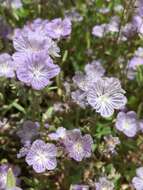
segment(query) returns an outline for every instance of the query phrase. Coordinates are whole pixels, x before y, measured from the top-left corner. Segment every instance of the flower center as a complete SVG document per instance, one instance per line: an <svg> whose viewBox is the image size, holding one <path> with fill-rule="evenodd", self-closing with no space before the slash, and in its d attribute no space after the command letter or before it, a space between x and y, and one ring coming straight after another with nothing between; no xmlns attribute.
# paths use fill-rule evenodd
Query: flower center
<svg viewBox="0 0 143 190"><path fill-rule="evenodd" d="M79 153L81 153L83 151L83 147L81 143L79 142L74 145L74 150Z"/></svg>

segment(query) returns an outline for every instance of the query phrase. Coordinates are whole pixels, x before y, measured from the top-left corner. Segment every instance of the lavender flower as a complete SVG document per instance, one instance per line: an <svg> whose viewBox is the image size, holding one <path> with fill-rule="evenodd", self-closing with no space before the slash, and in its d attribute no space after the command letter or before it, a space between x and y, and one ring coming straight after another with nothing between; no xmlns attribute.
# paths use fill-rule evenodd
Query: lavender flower
<svg viewBox="0 0 143 190"><path fill-rule="evenodd" d="M126 113L122 112L120 112L118 113L115 126L117 130L122 131L126 136L130 137L134 137L136 134L139 128L139 122L138 122L136 113L134 111L130 111Z"/></svg>
<svg viewBox="0 0 143 190"><path fill-rule="evenodd" d="M71 96L72 98L74 102L75 102L79 105L81 106L79 107L85 108L88 104L86 96L86 93L84 91L80 90L77 90L73 92L72 91Z"/></svg>
<svg viewBox="0 0 143 190"><path fill-rule="evenodd" d="M38 136L39 133L38 130L40 126L39 127L39 123L30 121L25 121L23 124L22 128L18 130L17 135L20 137L22 145L23 144L31 144L31 142L34 138Z"/></svg>
<svg viewBox="0 0 143 190"><path fill-rule="evenodd" d="M92 30L92 34L97 37L102 38L104 35L106 27L106 24L101 24L103 25L95 25Z"/></svg>
<svg viewBox="0 0 143 190"><path fill-rule="evenodd" d="M102 78L104 79L100 79L92 85L92 86L89 90L87 96L88 103L96 110L96 112L101 114L101 116L106 117L110 117L114 113L114 109L119 109L123 107L126 104L127 100L125 96L124 95L125 91L121 88L121 85L119 80L115 78Z"/></svg>
<svg viewBox="0 0 143 190"><path fill-rule="evenodd" d="M135 15L133 18L132 22L135 27L137 28L137 32L140 34L143 34L143 21L142 17L138 16L140 15Z"/></svg>
<svg viewBox="0 0 143 190"><path fill-rule="evenodd" d="M85 185L71 185L70 190L89 190L89 186Z"/></svg>
<svg viewBox="0 0 143 190"><path fill-rule="evenodd" d="M96 190L114 190L114 186L113 182L109 181L106 177L100 177L99 180L100 181L95 183Z"/></svg>
<svg viewBox="0 0 143 190"><path fill-rule="evenodd" d="M106 29L106 33L111 32L118 32L119 30L119 21L120 23L119 17L115 16L113 17L112 17L110 22L107 24Z"/></svg>
<svg viewBox="0 0 143 190"><path fill-rule="evenodd" d="M77 10L73 8L73 9L66 11L65 12L65 18L67 18L72 21L75 22L81 22L83 20L83 16L80 15L80 13L76 11Z"/></svg>
<svg viewBox="0 0 143 190"><path fill-rule="evenodd" d="M134 25L133 23L127 23L123 28L122 26L121 32L122 30L122 35L127 38L131 38L132 37L137 33L137 29Z"/></svg>
<svg viewBox="0 0 143 190"><path fill-rule="evenodd" d="M0 55L0 77L2 77L13 78L15 75L14 71L15 67L14 62L12 60L11 56L9 54L5 53L1 54Z"/></svg>
<svg viewBox="0 0 143 190"><path fill-rule="evenodd" d="M63 21L61 18L57 18L55 19L54 19L47 24L46 29L49 36L54 39L59 39L63 37L65 37L69 35L70 35L71 31L71 22L70 20L66 18Z"/></svg>
<svg viewBox="0 0 143 190"><path fill-rule="evenodd" d="M41 53L39 54L31 54L27 55L24 59L21 59L21 62L16 71L16 72L18 79L27 85L32 87L33 89L40 90L42 89L51 83L50 79L56 76L60 71L60 70L59 66L55 65L50 58L45 54ZM17 61L16 59L15 61ZM17 64L18 66L18 63Z"/></svg>
<svg viewBox="0 0 143 190"><path fill-rule="evenodd" d="M96 81L100 78L104 76L105 72L105 70L102 65L100 61L98 60L93 60L92 62L87 64L86 66L85 64L85 69L84 69L87 76L88 80L90 80L90 84L92 81Z"/></svg>
<svg viewBox="0 0 143 190"><path fill-rule="evenodd" d="M39 31L31 31L25 32L24 30L19 33L20 32L15 32L15 36L13 38L13 44L16 51L21 55L21 53L41 53L39 52L44 53L44 52L52 56L59 57L59 54L60 50L56 43L50 38L47 36L43 35L39 35Z"/></svg>
<svg viewBox="0 0 143 190"><path fill-rule="evenodd" d="M35 140L32 145L27 155L26 156L26 161L28 165L32 166L35 171L36 172L38 173L45 172L47 168L47 170L52 170L56 168L57 164L56 158L57 154L57 149L55 145L53 144L47 143L47 145L44 141L40 140Z"/></svg>
<svg viewBox="0 0 143 190"><path fill-rule="evenodd" d="M83 108L84 108L88 105L87 98L87 94L90 88L92 87L93 83L99 79L104 75L105 71L105 70L99 61L98 61L95 60L90 63L88 63L85 67L84 72L85 70L85 74L81 72L76 72L75 76L73 77L73 81L79 89L71 93L71 96L74 101L75 102Z"/></svg>
<svg viewBox="0 0 143 190"><path fill-rule="evenodd" d="M109 152L113 154L116 153L116 149L115 151L116 146L120 144L120 141L118 137L114 137L111 135L107 136L105 136L104 139L106 143L107 148L107 152Z"/></svg>
<svg viewBox="0 0 143 190"><path fill-rule="evenodd" d="M103 76L104 76L105 70L101 64L101 62L96 60L94 60L90 63L88 63L85 67L84 72L85 70L85 74L84 74L81 72L76 72L75 76L73 77L73 81L77 86L78 88L79 86L80 90L84 91L88 91L89 89L92 85L92 84Z"/></svg>
<svg viewBox="0 0 143 190"><path fill-rule="evenodd" d="M136 170L136 174L137 176L132 179L132 183L135 189L138 190L143 190L143 167L141 167Z"/></svg>
<svg viewBox="0 0 143 190"><path fill-rule="evenodd" d="M66 151L68 152L69 156L70 157L77 161L81 161L85 158L89 158L91 155L93 141L91 136L90 135L86 135L82 136L80 131L78 130L71 130L73 131L68 131L66 136L63 141L63 142L65 146Z"/></svg>
<svg viewBox="0 0 143 190"><path fill-rule="evenodd" d="M56 131L55 133L51 133L48 135L51 140L55 140L64 139L66 135L66 129L63 127L59 127Z"/></svg>
<svg viewBox="0 0 143 190"><path fill-rule="evenodd" d="M18 159L26 156L28 153L31 147L31 146L30 142L26 142L24 145L19 151L17 155L17 157Z"/></svg>

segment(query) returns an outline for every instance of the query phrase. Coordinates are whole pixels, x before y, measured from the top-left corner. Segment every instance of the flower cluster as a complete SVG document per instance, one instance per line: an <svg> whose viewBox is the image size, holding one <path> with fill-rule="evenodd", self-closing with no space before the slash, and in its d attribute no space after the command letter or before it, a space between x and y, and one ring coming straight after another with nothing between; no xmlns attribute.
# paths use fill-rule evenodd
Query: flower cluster
<svg viewBox="0 0 143 190"><path fill-rule="evenodd" d="M57 152L57 148L54 144L50 143L46 144L43 140L37 139L34 141L32 140L38 136L38 134L39 124L31 121L25 121L22 128L17 133L17 135L21 138L21 142L24 146L22 147L17 155L18 158L25 157L25 159L28 165L32 166L34 170L38 173L45 172L46 168L48 170L52 170L56 168L57 164L56 157L58 153ZM60 127L55 131L57 132L50 133L48 136L50 140L55 140L60 143L60 144L64 151L68 154L70 158L72 158L77 161L81 161L85 158L89 158L91 155L92 150L93 140L91 136L87 134L83 136L82 135L79 129L69 130L64 129L66 128Z"/></svg>
<svg viewBox="0 0 143 190"><path fill-rule="evenodd" d="M69 19L63 19L58 18L51 21L39 19L34 20L32 23L28 23L21 29L15 29L13 40L13 45L16 52L11 56L5 53L0 55L0 76L6 77L10 77L10 78L15 76L15 71L17 77L20 81L28 86L31 86L33 89L40 90L47 86L47 85L51 84L51 79L58 75L60 71L59 66L53 63L53 57L59 57L60 48L57 45L56 39L60 40L60 39L70 35L71 31L71 23Z"/></svg>
<svg viewBox="0 0 143 190"><path fill-rule="evenodd" d="M49 139L58 141L57 140L64 146L65 152L70 156L68 157L72 158L77 161L81 161L84 159L82 158L87 158L91 156L92 147L93 143L93 140L91 136L87 134L83 136L82 135L80 130L79 129L67 130L65 128L61 127L59 127L55 133L50 133L49 135Z"/></svg>

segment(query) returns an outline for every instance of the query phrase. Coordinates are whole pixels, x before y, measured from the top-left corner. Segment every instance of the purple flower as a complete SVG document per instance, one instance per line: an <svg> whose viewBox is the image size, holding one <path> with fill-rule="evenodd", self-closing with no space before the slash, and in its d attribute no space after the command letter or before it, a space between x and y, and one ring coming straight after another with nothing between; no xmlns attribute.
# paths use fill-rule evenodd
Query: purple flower
<svg viewBox="0 0 143 190"><path fill-rule="evenodd" d="M80 13L76 11L77 10L73 8L73 9L66 11L65 12L65 18L67 18L72 21L75 22L81 22L83 20L83 16L80 15Z"/></svg>
<svg viewBox="0 0 143 190"><path fill-rule="evenodd" d="M58 18L54 19L47 24L46 27L47 32L50 37L54 39L58 39L64 37L65 37L71 34L71 21L67 18L66 17L63 21L61 18Z"/></svg>
<svg viewBox="0 0 143 190"><path fill-rule="evenodd" d="M143 65L143 57L135 57L137 56L133 57L129 63L128 64L128 69L131 69L136 70L139 65Z"/></svg>
<svg viewBox="0 0 143 190"><path fill-rule="evenodd" d="M20 57L21 53L25 54L23 53L44 53L44 52L52 56L54 56L58 57L59 55L60 50L56 43L50 38L47 36L43 35L39 35L39 32L33 31L25 32L24 29L21 33L17 32L16 33L13 39L13 44L16 51L20 53L17 56L19 55Z"/></svg>
<svg viewBox="0 0 143 190"><path fill-rule="evenodd" d="M132 183L135 189L138 190L143 190L143 167L141 167L136 170L136 174L137 176L132 179Z"/></svg>
<svg viewBox="0 0 143 190"><path fill-rule="evenodd" d="M108 25L107 23L106 29L106 33L111 32L118 32L119 30L119 24L120 20L119 17L115 16L113 17L112 17L110 22L109 23Z"/></svg>
<svg viewBox="0 0 143 190"><path fill-rule="evenodd" d="M60 127L55 131L57 132L51 133L48 135L51 140L55 140L64 139L66 135L66 129L64 127Z"/></svg>
<svg viewBox="0 0 143 190"><path fill-rule="evenodd" d="M140 34L143 34L143 21L142 17L138 16L140 15L135 15L133 18L132 22L135 27L137 28L137 32Z"/></svg>
<svg viewBox="0 0 143 190"><path fill-rule="evenodd" d="M83 91L87 91L88 90L90 85L91 85L91 83L88 77L81 72L76 72L74 78L73 76L73 80L74 84L76 84L78 88L79 86L79 90L80 89Z"/></svg>
<svg viewBox="0 0 143 190"><path fill-rule="evenodd" d="M33 89L40 90L42 89L51 83L50 79L56 76L57 76L60 71L60 69L58 65L53 64L53 62L50 57L49 57L45 54L42 53L38 54L30 54L25 57L22 60L21 58L21 62L17 68L16 72L18 79L27 85L32 87ZM20 61L16 59L17 65L18 65L18 61L20 62Z"/></svg>
<svg viewBox="0 0 143 190"><path fill-rule="evenodd" d="M104 35L106 27L106 24L101 24L103 25L95 25L92 30L92 34L97 37L102 38Z"/></svg>
<svg viewBox="0 0 143 190"><path fill-rule="evenodd" d="M40 140L35 140L32 145L27 155L26 156L26 161L28 165L32 166L35 171L35 172L40 173L45 172L47 168L47 170L52 170L56 168L57 164L56 155L57 157L57 149L55 145L53 144L47 143L47 145L44 141Z"/></svg>
<svg viewBox="0 0 143 190"><path fill-rule="evenodd" d="M85 185L71 185L70 190L89 190L89 186Z"/></svg>
<svg viewBox="0 0 143 190"><path fill-rule="evenodd" d="M122 35L126 37L126 38L130 38L134 36L137 32L137 28L135 27L133 23L128 23L122 28L121 32L122 30Z"/></svg>
<svg viewBox="0 0 143 190"><path fill-rule="evenodd" d="M85 69L84 69L88 79L90 80L90 84L92 81L96 81L100 78L104 76L105 72L105 70L102 65L100 61L96 60L93 60L92 62L86 65L85 64Z"/></svg>
<svg viewBox="0 0 143 190"><path fill-rule="evenodd" d="M30 144L25 144L19 151L17 155L17 157L18 159L26 156L27 155L29 150L31 146Z"/></svg>
<svg viewBox="0 0 143 190"><path fill-rule="evenodd" d="M130 111L126 113L122 112L119 112L116 119L116 123L115 125L116 129L122 132L127 136L130 137L134 137L136 134L139 128L139 122L138 122L136 113L134 111Z"/></svg>
<svg viewBox="0 0 143 190"><path fill-rule="evenodd" d="M30 121L25 121L23 124L22 128L18 130L17 135L20 137L22 145L23 144L31 144L31 142L33 139L34 138L38 136L39 134L38 130L40 126L39 127L39 123Z"/></svg>
<svg viewBox="0 0 143 190"><path fill-rule="evenodd" d="M14 71L15 67L14 62L12 60L11 56L9 54L5 53L1 54L0 55L0 77L2 77L13 78L15 75Z"/></svg>
<svg viewBox="0 0 143 190"><path fill-rule="evenodd" d="M114 111L114 109L119 109L123 107L126 104L127 100L125 96L124 95L125 92L121 87L120 81L116 78L101 78L103 79L99 79L96 83L95 81L87 93L87 99L89 104L95 109L97 113L100 113L102 117L109 117L113 115Z"/></svg>
<svg viewBox="0 0 143 190"><path fill-rule="evenodd" d="M81 161L85 158L89 158L91 156L92 146L93 144L93 140L91 136L87 134L87 135L82 136L80 131L78 130L71 130L73 131L68 131L66 136L63 141L63 142L65 146L66 151L68 152L69 156L70 157L77 161Z"/></svg>
<svg viewBox="0 0 143 190"><path fill-rule="evenodd" d="M72 96L73 101L79 105L81 106L79 107L85 108L88 104L86 96L87 95L86 92L85 92L81 90L77 90L71 93L71 98Z"/></svg>
<svg viewBox="0 0 143 190"><path fill-rule="evenodd" d="M135 51L134 56L129 62L127 66L127 75L130 80L134 79L136 74L137 68L141 65L143 65L143 48L140 47Z"/></svg>
<svg viewBox="0 0 143 190"><path fill-rule="evenodd" d="M100 177L99 180L100 181L95 183L96 190L114 190L114 186L113 182L109 181L106 177Z"/></svg>

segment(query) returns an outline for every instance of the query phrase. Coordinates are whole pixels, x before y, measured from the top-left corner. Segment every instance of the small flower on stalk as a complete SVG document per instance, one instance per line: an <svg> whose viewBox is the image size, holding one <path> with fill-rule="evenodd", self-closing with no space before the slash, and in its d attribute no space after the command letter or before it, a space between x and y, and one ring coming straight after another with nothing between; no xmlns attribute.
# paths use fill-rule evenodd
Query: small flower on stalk
<svg viewBox="0 0 143 190"><path fill-rule="evenodd" d="M12 78L15 77L15 72L14 74L15 67L14 62L12 60L11 56L9 54L5 53L1 54L0 55L0 77Z"/></svg>
<svg viewBox="0 0 143 190"><path fill-rule="evenodd" d="M46 169L49 170L54 170L56 168L57 164L56 155L57 157L57 149L55 145L50 143L47 143L47 145L44 141L40 140L35 140L32 145L26 156L26 161L29 166L32 166L36 173L41 173L46 171Z"/></svg>
<svg viewBox="0 0 143 190"><path fill-rule="evenodd" d="M21 127L17 132L17 135L20 137L21 141L22 144L27 145L31 144L31 142L34 138L38 136L39 134L38 130L39 128L40 127L38 122L26 121L23 123L22 129Z"/></svg>
<svg viewBox="0 0 143 190"><path fill-rule="evenodd" d="M119 112L117 116L116 123L115 125L116 129L122 132L127 136L130 137L134 137L138 131L140 126L139 125L139 121L137 120L137 116L135 112L134 111L130 111L126 113L122 112Z"/></svg>
<svg viewBox="0 0 143 190"><path fill-rule="evenodd" d="M54 39L59 39L63 37L65 37L71 34L71 21L67 18L66 17L63 21L61 18L57 18L55 19L54 19L47 24L46 26L46 30L49 36L50 37Z"/></svg>
<svg viewBox="0 0 143 190"><path fill-rule="evenodd" d="M87 134L83 136L82 135L80 131L78 130L71 130L73 131L68 131L65 138L64 137L63 144L65 145L65 149L68 153L69 157L70 157L77 161L81 161L85 158L89 158L91 155L92 150L93 140L91 136Z"/></svg>
<svg viewBox="0 0 143 190"><path fill-rule="evenodd" d="M132 183L135 189L138 190L143 190L143 167L141 167L137 169L136 172L136 178L135 176L132 180Z"/></svg>
<svg viewBox="0 0 143 190"><path fill-rule="evenodd" d="M66 129L64 127L60 127L55 131L57 132L51 133L48 135L51 140L55 140L64 139L66 136Z"/></svg>
<svg viewBox="0 0 143 190"><path fill-rule="evenodd" d="M98 182L95 183L96 190L114 190L114 186L113 182L109 181L106 177L100 177Z"/></svg>
<svg viewBox="0 0 143 190"><path fill-rule="evenodd" d="M13 45L16 51L17 51L16 56L20 58L21 58L22 55L26 53L46 53L54 57L59 57L59 54L60 50L56 43L52 39L47 36L43 35L39 35L39 32L33 31L26 32L23 30L19 33L20 32L15 32L15 36L13 38Z"/></svg>
<svg viewBox="0 0 143 190"><path fill-rule="evenodd" d="M119 109L123 107L126 104L127 100L125 96L124 95L125 92L121 87L120 81L116 78L101 78L103 79L99 79L96 83L95 81L87 93L87 99L89 104L95 109L97 113L100 113L102 117L109 117L113 115L114 111L114 109Z"/></svg>
<svg viewBox="0 0 143 190"><path fill-rule="evenodd" d="M21 59L21 64L20 62L18 67L17 65L16 73L19 80L29 86L36 90L41 90L48 85L52 83L51 82L50 79L58 75L60 71L60 69L58 65L53 64L53 63L52 59L45 54L41 53L39 54L31 54L27 55L24 59ZM18 63L17 64L18 66Z"/></svg>

